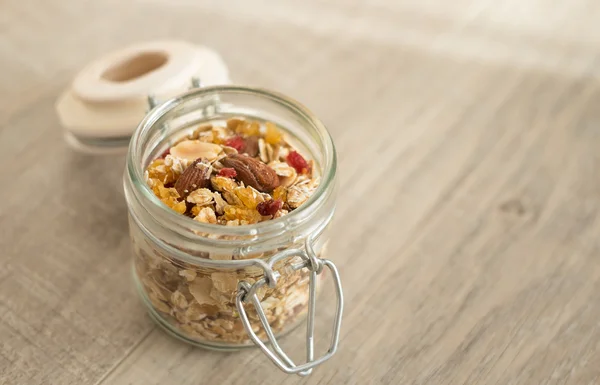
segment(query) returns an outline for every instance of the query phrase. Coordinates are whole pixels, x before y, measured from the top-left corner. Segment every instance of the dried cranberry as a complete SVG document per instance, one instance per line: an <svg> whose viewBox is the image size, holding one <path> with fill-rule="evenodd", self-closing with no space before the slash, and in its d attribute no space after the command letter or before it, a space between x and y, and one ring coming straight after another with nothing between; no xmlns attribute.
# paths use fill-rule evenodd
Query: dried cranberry
<svg viewBox="0 0 600 385"><path fill-rule="evenodd" d="M237 173L235 169L231 168L222 168L217 175L229 178L235 178L237 175Z"/></svg>
<svg viewBox="0 0 600 385"><path fill-rule="evenodd" d="M297 172L303 174L308 172L309 171L309 167L308 163L299 153L295 151L291 151L288 155L286 159L288 164L294 168Z"/></svg>
<svg viewBox="0 0 600 385"><path fill-rule="evenodd" d="M234 148L239 152L241 153L244 149L246 145L246 144L243 138L239 136L235 136L226 140L225 145Z"/></svg>
<svg viewBox="0 0 600 385"><path fill-rule="evenodd" d="M162 159L166 158L166 156L170 154L170 148L169 148L163 152L160 156L159 158Z"/></svg>
<svg viewBox="0 0 600 385"><path fill-rule="evenodd" d="M257 205L257 211L263 216L275 215L276 212L281 209L283 205L282 201L278 199L276 200L271 199L266 201L262 202Z"/></svg>

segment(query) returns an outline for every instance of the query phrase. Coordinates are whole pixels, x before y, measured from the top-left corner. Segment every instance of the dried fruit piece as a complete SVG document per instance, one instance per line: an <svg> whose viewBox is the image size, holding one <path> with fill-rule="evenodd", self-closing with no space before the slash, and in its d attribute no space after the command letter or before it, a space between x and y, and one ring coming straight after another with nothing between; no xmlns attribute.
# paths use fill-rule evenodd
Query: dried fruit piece
<svg viewBox="0 0 600 385"><path fill-rule="evenodd" d="M240 134L247 136L255 136L260 134L260 126L258 122L254 122L242 121L236 126L235 131Z"/></svg>
<svg viewBox="0 0 600 385"><path fill-rule="evenodd" d="M224 144L227 138L231 135L231 131L225 127L215 126L214 125L212 129L213 139L213 143L218 144Z"/></svg>
<svg viewBox="0 0 600 385"><path fill-rule="evenodd" d="M231 118L227 120L226 124L228 129L233 130L237 130L237 129L240 125L244 123L244 120L240 118Z"/></svg>
<svg viewBox="0 0 600 385"><path fill-rule="evenodd" d="M166 205L175 211L181 214L185 213L187 208L184 201L179 201L180 196L175 188L165 188L161 181L155 179L151 179L152 183L152 189L155 195Z"/></svg>
<svg viewBox="0 0 600 385"><path fill-rule="evenodd" d="M162 199L174 198L176 199L180 197L180 196L177 190L173 188L169 188L163 187L165 186L161 184L157 184L158 196Z"/></svg>
<svg viewBox="0 0 600 385"><path fill-rule="evenodd" d="M250 209L242 206L228 205L224 209L224 214L223 216L226 221L233 221L238 220L247 222L248 224L253 223L259 222L262 218L260 214L254 209Z"/></svg>
<svg viewBox="0 0 600 385"><path fill-rule="evenodd" d="M260 133L260 126L258 122L252 122L247 126L245 128L244 134L250 136L258 136Z"/></svg>
<svg viewBox="0 0 600 385"><path fill-rule="evenodd" d="M265 125L266 131L264 137L267 143L272 144L278 144L281 140L283 135L282 134L275 124L271 122L266 122Z"/></svg>
<svg viewBox="0 0 600 385"><path fill-rule="evenodd" d="M202 208L201 206L194 205L191 209L190 211L192 216L197 216Z"/></svg>
<svg viewBox="0 0 600 385"><path fill-rule="evenodd" d="M222 150L221 146L217 144L205 142L198 140L184 140L171 148L170 153L176 157L191 160L195 160L199 158L205 158L212 161L218 157Z"/></svg>
<svg viewBox="0 0 600 385"><path fill-rule="evenodd" d="M164 165L164 159L156 159L148 166L148 170L155 170L158 166L163 165Z"/></svg>
<svg viewBox="0 0 600 385"><path fill-rule="evenodd" d="M185 213L187 209L186 205L184 201L179 202L172 200L171 199L167 205L172 209L180 214L184 214Z"/></svg>
<svg viewBox="0 0 600 385"><path fill-rule="evenodd" d="M298 173L303 174L307 174L309 170L309 166L306 160L298 152L294 151L290 151L290 152L287 157L287 163L295 169Z"/></svg>
<svg viewBox="0 0 600 385"><path fill-rule="evenodd" d="M211 178L211 184L214 190L216 190L220 192L232 192L239 186L230 178L229 178L222 176L215 176Z"/></svg>
<svg viewBox="0 0 600 385"><path fill-rule="evenodd" d="M233 148L237 150L237 151L241 153L244 149L246 145L246 144L243 138L239 136L235 136L226 140L225 145Z"/></svg>
<svg viewBox="0 0 600 385"><path fill-rule="evenodd" d="M168 184L173 183L176 179L176 174L170 167L165 164L165 159L156 159L149 165L147 171L148 172L147 179L156 179L160 180L164 184Z"/></svg>
<svg viewBox="0 0 600 385"><path fill-rule="evenodd" d="M255 159L247 156L237 154L235 155L230 155L220 161L226 167L234 168L237 173L237 179L252 187L262 192L270 192L279 185L279 179L275 171L263 163Z"/></svg>
<svg viewBox="0 0 600 385"><path fill-rule="evenodd" d="M251 157L255 157L258 155L259 151L259 138L256 136L250 136L245 139L245 146L244 153L248 154Z"/></svg>
<svg viewBox="0 0 600 385"><path fill-rule="evenodd" d="M237 172L232 168L223 168L219 171L218 175L223 177L230 178L234 178L237 176Z"/></svg>
<svg viewBox="0 0 600 385"><path fill-rule="evenodd" d="M316 179L312 176L313 163L295 151L293 146L285 139L284 132L275 123L232 118L225 124L204 124L193 131L184 139L162 154L147 167L144 178L156 196L173 210L203 222L234 226L244 225L280 217L305 202L314 191ZM206 155L200 166L206 173L201 176L199 185L196 180L199 175L189 178L192 171L198 174L189 164L198 160L198 150ZM186 296L190 300L189 293L182 291ZM177 289L171 288L170 293Z"/></svg>
<svg viewBox="0 0 600 385"><path fill-rule="evenodd" d="M263 216L276 215L277 211L281 209L284 203L280 200L275 200L271 199L260 203L256 207L258 212Z"/></svg>
<svg viewBox="0 0 600 385"><path fill-rule="evenodd" d="M158 157L163 159L167 157L166 156L170 154L170 150L172 149L168 148L159 156L161 157Z"/></svg>
<svg viewBox="0 0 600 385"><path fill-rule="evenodd" d="M190 166L185 169L175 184L175 188L180 195L185 198L191 192L197 189L208 187L210 184L210 175L213 168L208 164L207 164L205 159L200 158L195 160Z"/></svg>
<svg viewBox="0 0 600 385"><path fill-rule="evenodd" d="M237 193L236 195L234 191L227 191L222 193L222 196L227 203L231 205L238 206L244 206L243 202L238 198Z"/></svg>
<svg viewBox="0 0 600 385"><path fill-rule="evenodd" d="M282 186L278 186L273 192L273 199L278 200L282 200L280 201L285 202L287 198L287 191L286 187Z"/></svg>
<svg viewBox="0 0 600 385"><path fill-rule="evenodd" d="M236 196L238 197L245 207L252 209L256 208L258 204L264 201L264 199L259 192L254 189L250 186L243 188L241 187L236 189L235 192Z"/></svg>

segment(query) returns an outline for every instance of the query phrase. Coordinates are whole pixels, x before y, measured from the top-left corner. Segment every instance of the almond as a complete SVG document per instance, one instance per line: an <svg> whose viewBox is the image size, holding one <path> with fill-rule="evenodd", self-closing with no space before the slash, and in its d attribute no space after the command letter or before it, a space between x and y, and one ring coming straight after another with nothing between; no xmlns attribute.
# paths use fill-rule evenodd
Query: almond
<svg viewBox="0 0 600 385"><path fill-rule="evenodd" d="M180 158L191 160L195 160L199 158L205 158L210 161L214 160L218 157L222 150L221 146L213 143L209 143L197 140L184 140L171 148L170 151L171 155Z"/></svg>
<svg viewBox="0 0 600 385"><path fill-rule="evenodd" d="M258 160L245 155L234 154L222 159L221 162L225 167L234 168L237 173L236 179L242 181L245 185L250 186L261 192L270 192L278 186L279 186L279 178L273 169Z"/></svg>
<svg viewBox="0 0 600 385"><path fill-rule="evenodd" d="M191 165L187 167L176 182L174 187L182 198L186 198L191 192L201 188L205 188L210 186L211 165L207 164L205 159L199 158L194 161Z"/></svg>

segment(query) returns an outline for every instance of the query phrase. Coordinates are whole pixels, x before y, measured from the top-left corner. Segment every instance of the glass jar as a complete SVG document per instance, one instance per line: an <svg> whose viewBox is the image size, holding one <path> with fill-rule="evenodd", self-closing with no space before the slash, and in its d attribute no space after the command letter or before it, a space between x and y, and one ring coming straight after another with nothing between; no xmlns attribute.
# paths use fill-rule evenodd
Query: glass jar
<svg viewBox="0 0 600 385"><path fill-rule="evenodd" d="M196 89L154 107L138 126L130 143L124 180L125 194L129 211L130 235L133 246L133 274L139 294L153 319L171 334L191 344L212 349L229 350L257 344L274 363L287 373L308 374L312 368L330 358L337 348L343 303L339 275L333 263L325 258L327 239L325 233L334 212L335 196L336 155L332 139L321 122L302 105L282 95L260 89L232 86L219 86ZM313 195L297 209L279 218L251 225L230 226L202 223L176 213L159 200L145 182L144 171L148 164L179 139L188 135L199 125L240 116L259 121L272 121L284 130L294 146L314 160L313 172L320 174L321 181ZM318 359L313 356L313 321L316 296L324 276L332 279L337 295L337 308L331 345L327 353ZM307 315L307 363L295 365L280 348L275 338L298 325ZM325 270L332 274L320 274Z"/></svg>

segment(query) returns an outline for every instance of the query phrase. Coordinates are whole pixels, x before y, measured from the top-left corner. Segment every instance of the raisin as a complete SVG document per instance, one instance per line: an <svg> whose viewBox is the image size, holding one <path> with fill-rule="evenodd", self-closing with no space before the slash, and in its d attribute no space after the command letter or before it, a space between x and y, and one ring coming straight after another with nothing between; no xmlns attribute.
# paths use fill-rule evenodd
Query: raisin
<svg viewBox="0 0 600 385"><path fill-rule="evenodd" d="M256 223L260 221L261 217L257 211L255 210L244 207L230 205L226 205L224 209L224 220L236 220L245 221L249 223Z"/></svg>
<svg viewBox="0 0 600 385"><path fill-rule="evenodd" d="M236 130L239 125L244 123L244 121L242 119L238 118L230 118L232 119L228 119L226 123L228 129L229 128L231 130Z"/></svg>
<svg viewBox="0 0 600 385"><path fill-rule="evenodd" d="M233 168L222 168L218 173L219 176L221 176L234 179L237 175L237 173L235 169Z"/></svg>
<svg viewBox="0 0 600 385"><path fill-rule="evenodd" d="M256 209L257 205L263 200L261 196L256 193L250 186L242 188L242 187L238 188L234 191L236 195L245 207L252 209Z"/></svg>
<svg viewBox="0 0 600 385"><path fill-rule="evenodd" d="M273 199L278 200L285 202L287 197L287 191L286 187L280 186L279 186L272 192Z"/></svg>
<svg viewBox="0 0 600 385"><path fill-rule="evenodd" d="M262 202L257 205L257 210L262 216L275 215L276 212L281 209L283 205L282 201L278 199L276 200L271 199L266 201Z"/></svg>
<svg viewBox="0 0 600 385"><path fill-rule="evenodd" d="M260 134L260 126L258 122L252 122L242 121L236 126L235 131L246 136L256 136Z"/></svg>
<svg viewBox="0 0 600 385"><path fill-rule="evenodd" d="M309 170L309 166L307 162L298 152L294 151L290 151L286 159L287 163L295 169L298 173L302 174L306 174Z"/></svg>
<svg viewBox="0 0 600 385"><path fill-rule="evenodd" d="M271 122L267 122L265 123L266 131L264 138L267 143L272 144L274 145L279 143L280 142L282 138L282 134L275 124Z"/></svg>
<svg viewBox="0 0 600 385"><path fill-rule="evenodd" d="M226 140L225 145L234 148L239 152L241 152L245 148L246 144L243 138L239 136L235 136Z"/></svg>

